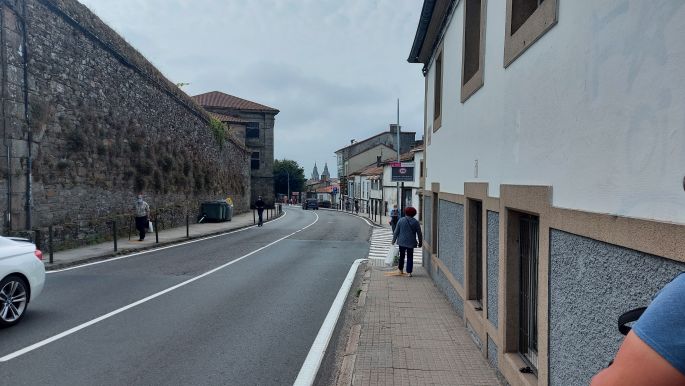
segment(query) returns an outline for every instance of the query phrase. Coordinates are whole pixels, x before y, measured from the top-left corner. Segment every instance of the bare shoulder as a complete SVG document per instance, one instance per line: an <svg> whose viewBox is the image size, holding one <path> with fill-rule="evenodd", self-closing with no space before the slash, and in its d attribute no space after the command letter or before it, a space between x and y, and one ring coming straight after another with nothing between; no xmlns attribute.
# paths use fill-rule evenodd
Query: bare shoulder
<svg viewBox="0 0 685 386"><path fill-rule="evenodd" d="M591 386L636 386L641 385L662 386L685 385L685 376L631 331L626 337L619 350L612 365L599 373L592 379Z"/></svg>

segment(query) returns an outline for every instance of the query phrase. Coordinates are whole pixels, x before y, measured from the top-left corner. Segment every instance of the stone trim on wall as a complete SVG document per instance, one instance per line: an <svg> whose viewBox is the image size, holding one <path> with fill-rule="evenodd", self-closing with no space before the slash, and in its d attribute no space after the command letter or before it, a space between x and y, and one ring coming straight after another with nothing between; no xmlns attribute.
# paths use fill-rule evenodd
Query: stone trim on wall
<svg viewBox="0 0 685 386"><path fill-rule="evenodd" d="M557 24L558 18L557 14L558 6L558 0L547 0L541 3L536 10L515 33L511 34L512 24L511 22L512 18L513 0L507 0L506 20L504 54L504 67L506 68L512 63L549 30Z"/></svg>
<svg viewBox="0 0 685 386"><path fill-rule="evenodd" d="M481 0L480 21L479 52L479 64L478 69L475 73L466 83L464 77L465 77L464 70L466 63L466 42L467 38L466 34L467 16L467 7L468 1L463 2L464 6L463 31L462 67L461 84L461 90L460 101L463 103L484 85L484 70L486 29L487 9L487 0Z"/></svg>

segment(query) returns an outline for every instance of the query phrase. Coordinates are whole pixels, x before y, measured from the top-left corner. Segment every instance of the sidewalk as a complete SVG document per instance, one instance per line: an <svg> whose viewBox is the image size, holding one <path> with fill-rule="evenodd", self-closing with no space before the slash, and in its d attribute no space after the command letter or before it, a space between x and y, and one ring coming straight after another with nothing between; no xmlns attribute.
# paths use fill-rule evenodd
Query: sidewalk
<svg viewBox="0 0 685 386"><path fill-rule="evenodd" d="M254 225L252 211L233 216L231 221L219 223L192 223L189 227L189 237L186 236L186 225L159 231L159 243L156 243L155 233L148 233L144 241L139 242L137 233L131 235L131 238L125 237L117 239L117 252L114 251L114 242L110 241L103 243L61 251L54 253L53 264L49 263L49 254L44 252L44 259L46 270L58 269L72 265L105 259L111 257L159 247L188 240L227 232ZM264 219L266 223L267 214L265 210Z"/></svg>
<svg viewBox="0 0 685 386"><path fill-rule="evenodd" d="M413 277L389 275L396 272L397 268L383 267L383 261L370 260L366 270L358 305L363 308L361 323L352 328L337 385L501 385L494 370L476 347L464 324L421 266L415 267Z"/></svg>

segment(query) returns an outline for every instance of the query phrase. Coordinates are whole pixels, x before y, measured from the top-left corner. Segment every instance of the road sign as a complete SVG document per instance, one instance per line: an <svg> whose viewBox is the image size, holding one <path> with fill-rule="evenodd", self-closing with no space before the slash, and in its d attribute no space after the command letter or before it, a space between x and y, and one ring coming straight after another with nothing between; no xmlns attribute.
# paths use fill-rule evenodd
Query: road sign
<svg viewBox="0 0 685 386"><path fill-rule="evenodd" d="M392 168L391 177L391 182L414 182L414 170L415 164L412 162L394 162L390 164Z"/></svg>

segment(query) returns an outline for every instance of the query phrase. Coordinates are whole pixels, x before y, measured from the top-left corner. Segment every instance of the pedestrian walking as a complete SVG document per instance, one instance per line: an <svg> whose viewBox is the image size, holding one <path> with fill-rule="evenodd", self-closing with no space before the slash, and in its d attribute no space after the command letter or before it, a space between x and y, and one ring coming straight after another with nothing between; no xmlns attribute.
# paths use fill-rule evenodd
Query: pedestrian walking
<svg viewBox="0 0 685 386"><path fill-rule="evenodd" d="M399 263L398 267L400 274L404 274L404 265L405 255L407 260L406 265L406 272L411 278L413 270L413 252L416 247L422 248L422 234L419 222L414 217L417 213L416 209L408 206L405 210L405 216L398 221L393 234L392 244L398 243L399 249Z"/></svg>
<svg viewBox="0 0 685 386"><path fill-rule="evenodd" d="M150 206L143 199L143 195L139 194L134 205L134 213L136 229L138 230L139 234L139 241L143 241L147 230L149 225Z"/></svg>
<svg viewBox="0 0 685 386"><path fill-rule="evenodd" d="M396 204L394 204L393 207L390 212L390 223L393 233L394 233L397 224L399 219L399 212Z"/></svg>
<svg viewBox="0 0 685 386"><path fill-rule="evenodd" d="M354 202L355 214L358 214L359 210L359 202L356 198Z"/></svg>
<svg viewBox="0 0 685 386"><path fill-rule="evenodd" d="M259 227L263 226L263 211L264 213L265 204L263 200L262 201L262 196L258 196L258 200L255 203L255 208L257 209L258 215L258 225Z"/></svg>

